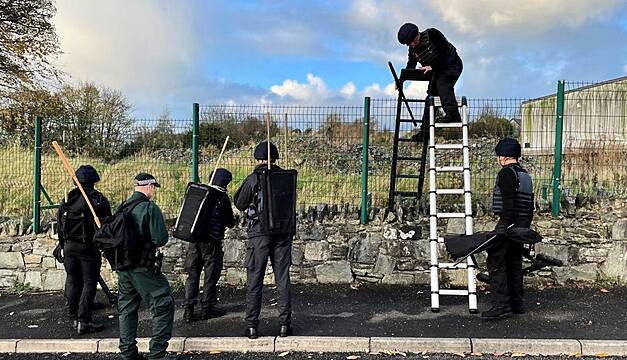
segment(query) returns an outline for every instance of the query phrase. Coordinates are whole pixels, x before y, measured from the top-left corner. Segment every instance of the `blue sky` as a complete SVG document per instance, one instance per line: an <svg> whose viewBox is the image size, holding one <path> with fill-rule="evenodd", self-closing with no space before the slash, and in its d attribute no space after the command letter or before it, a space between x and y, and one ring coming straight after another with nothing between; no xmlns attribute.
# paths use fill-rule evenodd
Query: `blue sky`
<svg viewBox="0 0 627 360"><path fill-rule="evenodd" d="M541 96L553 92L558 79L578 81L602 81L627 74L627 2L623 0L429 0L261 1L71 0L58 0L55 21L63 52L58 64L76 81L91 81L122 91L133 104L133 117L155 118L167 110L173 118L189 118L192 103L283 104L361 104L363 96L386 97L395 96L386 62L391 59L398 69L404 65L407 49L396 42L396 31L403 22L415 22L420 28L437 27L457 48L464 62L464 71L456 88L457 94L475 98L525 98ZM416 97L424 94L425 84L414 84L407 91Z"/></svg>

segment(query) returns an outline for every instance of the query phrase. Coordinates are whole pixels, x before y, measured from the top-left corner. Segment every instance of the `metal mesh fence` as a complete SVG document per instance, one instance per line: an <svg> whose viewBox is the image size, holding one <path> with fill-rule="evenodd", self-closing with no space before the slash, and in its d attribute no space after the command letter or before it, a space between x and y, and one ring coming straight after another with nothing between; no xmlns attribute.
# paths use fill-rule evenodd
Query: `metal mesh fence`
<svg viewBox="0 0 627 360"><path fill-rule="evenodd" d="M163 186L156 192L155 199L167 217L175 216L187 183L191 180L191 120L179 120L161 119L159 120L135 120L116 135L116 145L109 147L107 143L100 145L94 141L89 141L85 144L73 145L70 139L61 137L56 139L46 134L42 134L42 186L49 195L52 202L57 203L74 185L63 169L61 161L51 148L51 141L57 140L63 149L71 165L75 168L83 164L90 164L96 168L101 178L95 187L106 195L115 208L133 192L133 179L138 172L148 172L154 175ZM49 201L42 195L42 205ZM22 197L31 198L26 194L18 194ZM32 177L30 183L32 189Z"/></svg>
<svg viewBox="0 0 627 360"><path fill-rule="evenodd" d="M625 197L627 193L627 76L617 81L597 83L565 82L563 133L562 186L567 195L575 196L579 194L606 197Z"/></svg>
<svg viewBox="0 0 627 360"><path fill-rule="evenodd" d="M230 135L230 143L220 166L229 169L233 174L233 181L229 187L231 194L237 189L246 176L252 172L256 164L253 155L254 146L266 138L267 126L269 126L271 142L277 145L280 155L277 165L283 168L293 168L298 170L298 204L306 206L321 204L348 204L355 207L360 203L361 153L363 122L363 106L302 106L226 105L207 105L200 108L200 151L201 157L200 172L201 180L207 182L215 161L226 136Z"/></svg>
<svg viewBox="0 0 627 360"><path fill-rule="evenodd" d="M271 140L280 150L279 167L298 169L298 204L302 206L325 204L356 207L360 205L363 116L363 106L351 106L204 105L200 107L199 144L199 171L201 182L207 182L225 138L228 134L231 139L221 165L233 172L233 181L228 189L231 195L254 168L253 150L256 144L266 138L266 125L269 124ZM155 175L164 186L157 192L156 200L169 218L175 216L187 183L192 177L192 120L163 120L126 120L110 126L95 124L71 131L65 123L64 132L52 131L56 126L53 120L44 120L42 138L42 184L46 193L42 195L42 203L56 203L72 185L49 144L56 139L65 150L73 167L89 163L96 167L102 179L97 186L116 206L132 192L132 178L142 170ZM562 189L573 194L625 197L627 193L627 87L624 79L610 83L593 84L567 83L564 107ZM556 97L550 96L533 100L513 99L469 99L472 186L475 201L480 201L491 192L499 167L495 161L493 149L499 138L509 136L519 139L523 147L522 165L532 174L538 196L546 197L550 191L555 153ZM377 99L371 101L369 164L369 189L372 207L387 206L394 129L397 104L396 99ZM30 215L32 210L33 162L32 143L4 141L0 151L0 215ZM461 164L461 151L438 157L438 166ZM414 143L400 143L399 155L420 156L420 148ZM416 191L416 179L400 179L397 190ZM462 179L451 176L437 179L446 182L437 187L459 187ZM438 142L461 142L457 134L438 132ZM401 137L411 137L417 130L411 123L404 123L400 130ZM418 173L418 163L408 163L398 170L406 174ZM412 112L418 120L423 114L423 103L412 103ZM410 117L403 108L403 117Z"/></svg>

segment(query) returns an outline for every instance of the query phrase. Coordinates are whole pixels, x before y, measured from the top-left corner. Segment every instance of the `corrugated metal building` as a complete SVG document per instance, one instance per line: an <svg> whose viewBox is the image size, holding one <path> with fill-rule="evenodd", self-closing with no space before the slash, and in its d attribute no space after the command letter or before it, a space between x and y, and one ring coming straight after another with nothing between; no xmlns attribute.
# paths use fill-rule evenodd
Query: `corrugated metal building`
<svg viewBox="0 0 627 360"><path fill-rule="evenodd" d="M627 76L619 78L585 86L574 87L565 91L563 131L563 149L564 153L585 151L600 146L627 146ZM523 152L530 155L534 154L543 155L554 153L556 112L556 94L547 96L523 102L521 106L521 143L524 148ZM572 86L570 82L566 86Z"/></svg>

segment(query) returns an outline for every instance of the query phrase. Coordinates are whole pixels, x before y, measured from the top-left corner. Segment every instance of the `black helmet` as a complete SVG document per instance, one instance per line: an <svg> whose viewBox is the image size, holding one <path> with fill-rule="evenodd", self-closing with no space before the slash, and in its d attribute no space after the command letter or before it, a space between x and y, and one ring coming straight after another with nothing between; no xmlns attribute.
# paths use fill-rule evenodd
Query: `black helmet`
<svg viewBox="0 0 627 360"><path fill-rule="evenodd" d="M268 158L267 154L268 152L268 145L267 141L263 141L257 145L254 151L254 158L257 160L267 160ZM277 148L274 144L270 143L270 152L271 160L274 160L279 159L279 153Z"/></svg>
<svg viewBox="0 0 627 360"><path fill-rule="evenodd" d="M521 158L521 146L519 142L515 139L511 138L502 138L498 143L495 148L495 152L497 156L502 156L516 158Z"/></svg>
<svg viewBox="0 0 627 360"><path fill-rule="evenodd" d="M232 173L227 170L223 168L219 168L217 169L216 169L212 184L217 186L226 187L232 180Z"/></svg>
<svg viewBox="0 0 627 360"><path fill-rule="evenodd" d="M412 41L414 40L419 33L419 28L415 24L411 23L405 23L399 29L397 37L399 42L404 45L408 45Z"/></svg>
<svg viewBox="0 0 627 360"><path fill-rule="evenodd" d="M101 180L96 170L93 166L89 165L81 165L75 172L76 176L78 180L81 185L92 185Z"/></svg>

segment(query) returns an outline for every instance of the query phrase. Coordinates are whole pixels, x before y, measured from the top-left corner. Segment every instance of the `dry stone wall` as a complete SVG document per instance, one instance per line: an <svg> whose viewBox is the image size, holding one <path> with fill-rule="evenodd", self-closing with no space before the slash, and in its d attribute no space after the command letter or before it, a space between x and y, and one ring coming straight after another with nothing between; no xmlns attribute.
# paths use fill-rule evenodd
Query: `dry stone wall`
<svg viewBox="0 0 627 360"><path fill-rule="evenodd" d="M293 244L291 274L294 283L322 283L345 284L355 283L412 284L429 282L429 263L428 222L424 216L408 208L391 215L373 209L368 225L360 225L356 209L341 209L319 206L311 209L300 209L298 228ZM571 281L597 281L627 284L627 203L623 201L588 204L585 208L571 209L568 216L555 218L546 213L535 216L534 227L545 237L544 241L536 246L536 251L563 260L564 267L548 268L526 278L528 282L537 284L550 283L560 285ZM30 235L30 224L25 219L11 220L4 218L0 224L0 288L9 289L28 283L33 290L59 290L64 287L65 275L63 265L54 260L52 253L57 241L53 226L49 226L46 234ZM220 282L240 286L245 284L246 274L243 264L246 251L246 232L242 222L236 228L228 230L224 245L224 269ZM163 272L174 282L185 280L183 262L188 244L172 238L164 248ZM442 282L462 285L466 279L463 271L443 272ZM493 230L496 219L485 215L475 219L475 231ZM463 233L463 223L452 220L441 224L447 233ZM116 277L104 261L102 275L110 283ZM267 282L272 282L272 269L268 265ZM485 256L481 255L477 258L483 264Z"/></svg>

